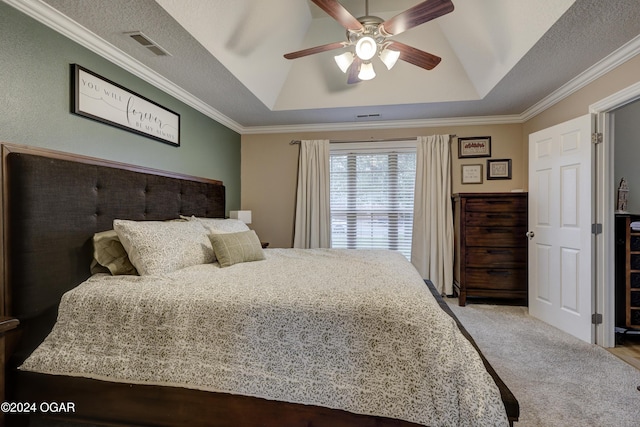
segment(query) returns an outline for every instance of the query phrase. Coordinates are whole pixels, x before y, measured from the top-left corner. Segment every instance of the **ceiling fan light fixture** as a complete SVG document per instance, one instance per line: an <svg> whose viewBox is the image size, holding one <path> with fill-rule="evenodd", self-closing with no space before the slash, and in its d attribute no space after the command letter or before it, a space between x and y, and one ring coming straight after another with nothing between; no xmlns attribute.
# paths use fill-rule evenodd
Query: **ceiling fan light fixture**
<svg viewBox="0 0 640 427"><path fill-rule="evenodd" d="M356 54L362 61L367 61L374 57L377 51L377 43L372 37L368 36L364 36L357 40L355 50Z"/></svg>
<svg viewBox="0 0 640 427"><path fill-rule="evenodd" d="M373 79L376 75L373 66L370 62L366 62L361 64L360 70L358 76L359 79L364 81Z"/></svg>
<svg viewBox="0 0 640 427"><path fill-rule="evenodd" d="M385 48L380 52L379 56L382 62L384 63L388 70L391 70L398 60L400 55L399 51L392 50Z"/></svg>
<svg viewBox="0 0 640 427"><path fill-rule="evenodd" d="M365 1L365 15L359 18L354 17L338 0L310 0L316 5L346 29L346 41L329 43L288 53L283 56L287 59L294 59L343 48L349 48L350 53L341 54L334 57L337 64L342 71L348 75L347 84L353 84L363 80L372 80L376 75L371 61L377 55L389 70L393 68L399 59L429 71L439 64L442 58L401 42L386 40L392 36L396 36L414 27L426 23L454 11L454 6L451 0L424 0L412 7L386 20L376 16L369 15L368 0Z"/></svg>
<svg viewBox="0 0 640 427"><path fill-rule="evenodd" d="M353 53L351 52L344 52L344 53L334 56L335 61L336 63L343 73L346 73L353 62L355 57Z"/></svg>

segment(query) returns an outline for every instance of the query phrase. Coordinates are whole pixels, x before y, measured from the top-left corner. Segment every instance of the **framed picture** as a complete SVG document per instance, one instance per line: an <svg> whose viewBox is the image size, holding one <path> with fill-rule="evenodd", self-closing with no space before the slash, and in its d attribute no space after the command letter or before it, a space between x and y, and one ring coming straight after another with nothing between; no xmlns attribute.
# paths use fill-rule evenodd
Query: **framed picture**
<svg viewBox="0 0 640 427"><path fill-rule="evenodd" d="M487 160L487 180L510 179L512 178L512 159L497 159L495 160Z"/></svg>
<svg viewBox="0 0 640 427"><path fill-rule="evenodd" d="M175 146L180 146L180 115L164 107L90 71L76 64L72 64L72 113L154 139Z"/></svg>
<svg viewBox="0 0 640 427"><path fill-rule="evenodd" d="M458 158L468 158L491 157L491 136L485 136L483 137L462 137L458 138Z"/></svg>
<svg viewBox="0 0 640 427"><path fill-rule="evenodd" d="M482 164L473 164L469 165L461 165L462 179L462 184L482 184Z"/></svg>

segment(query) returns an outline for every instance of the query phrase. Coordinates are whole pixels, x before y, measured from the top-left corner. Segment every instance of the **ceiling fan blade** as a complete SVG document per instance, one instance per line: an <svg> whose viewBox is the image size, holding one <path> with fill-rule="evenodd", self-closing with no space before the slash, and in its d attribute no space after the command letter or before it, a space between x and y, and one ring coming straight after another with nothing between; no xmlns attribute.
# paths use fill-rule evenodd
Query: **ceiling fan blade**
<svg viewBox="0 0 640 427"><path fill-rule="evenodd" d="M336 0L313 0L311 1L332 17L346 29L353 31L359 31L363 29L363 25L346 9Z"/></svg>
<svg viewBox="0 0 640 427"><path fill-rule="evenodd" d="M287 59L294 59L323 52L337 49L345 47L346 42L335 42L332 43L305 49L298 51L285 54L284 57Z"/></svg>
<svg viewBox="0 0 640 427"><path fill-rule="evenodd" d="M348 71L348 75L347 82L349 84L353 84L361 82L361 80L358 76L359 73L362 60L360 59L356 56Z"/></svg>
<svg viewBox="0 0 640 427"><path fill-rule="evenodd" d="M454 6L451 0L427 0L416 5L380 24L380 30L383 35L387 36L396 35L414 27L454 11Z"/></svg>
<svg viewBox="0 0 640 427"><path fill-rule="evenodd" d="M435 55L423 51L399 42L393 41L387 48L391 50L399 51L400 53L399 59L403 60L419 67L430 70L437 66L440 62L441 58Z"/></svg>

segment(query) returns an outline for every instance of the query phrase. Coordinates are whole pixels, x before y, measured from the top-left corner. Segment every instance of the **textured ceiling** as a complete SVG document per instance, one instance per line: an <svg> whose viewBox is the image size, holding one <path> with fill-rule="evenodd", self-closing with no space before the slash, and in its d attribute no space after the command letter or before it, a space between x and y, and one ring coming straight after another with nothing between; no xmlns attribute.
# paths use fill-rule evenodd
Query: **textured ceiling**
<svg viewBox="0 0 640 427"><path fill-rule="evenodd" d="M333 51L288 61L281 56L284 52L346 40L345 30L334 20L321 12L317 14L318 7L297 0L214 2L207 0L156 0L160 5L221 62L270 109L281 111L307 109L369 106L476 100L484 96L537 41L567 9L575 0L539 0L531 1L493 0L481 2L474 0L456 0L454 12L405 32L392 39L435 53L444 59L434 70L429 71L401 61L389 72L377 58L372 61L379 75L373 80L349 86L346 76L334 65L333 56L346 50ZM369 14L387 19L402 12L396 1L379 1L370 2ZM355 16L365 15L364 1L345 3ZM274 22L282 22L285 15L287 25L273 26ZM310 8L318 18L311 19ZM411 3L406 2L401 7L410 7Z"/></svg>
<svg viewBox="0 0 640 427"><path fill-rule="evenodd" d="M299 0L238 0L233 2L221 0L4 0L46 23L59 15L69 19L63 26L71 27L80 40L98 36L136 68L143 68L196 100L204 112L213 111L226 124L240 132L297 126L302 127L347 125L358 122L357 115L375 114L380 124L398 120L416 121L437 118L520 115L578 75L640 34L640 0L454 0L454 12L400 34L398 40L442 57L443 62L430 72L406 63L400 63L388 72L381 63L374 64L379 75L374 80L347 86L345 76L336 67L330 52L288 61L281 56L285 53L325 43L345 40L345 31L311 2ZM369 13L386 19L420 1L371 0ZM167 57L156 57L123 34L131 31L141 31L172 55ZM364 15L364 1L344 0L342 4L356 16Z"/></svg>

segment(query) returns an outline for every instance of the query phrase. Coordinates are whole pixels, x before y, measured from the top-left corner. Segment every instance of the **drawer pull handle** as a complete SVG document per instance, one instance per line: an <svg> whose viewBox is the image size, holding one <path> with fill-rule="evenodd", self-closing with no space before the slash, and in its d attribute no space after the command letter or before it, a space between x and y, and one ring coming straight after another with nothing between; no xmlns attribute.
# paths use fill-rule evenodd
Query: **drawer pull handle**
<svg viewBox="0 0 640 427"><path fill-rule="evenodd" d="M490 275L499 276L509 276L510 274L510 272L509 271L501 270L488 270L488 274Z"/></svg>
<svg viewBox="0 0 640 427"><path fill-rule="evenodd" d="M512 254L512 251L508 250L501 250L491 249L486 251L488 252L486 253L495 255L496 254Z"/></svg>
<svg viewBox="0 0 640 427"><path fill-rule="evenodd" d="M511 229L499 228L488 228L485 230L489 233L511 233L512 231Z"/></svg>
<svg viewBox="0 0 640 427"><path fill-rule="evenodd" d="M485 202L489 204L511 204L512 202L513 201L505 200L486 200Z"/></svg>
<svg viewBox="0 0 640 427"><path fill-rule="evenodd" d="M486 217L492 219L509 219L513 218L513 216L509 214L487 214Z"/></svg>

